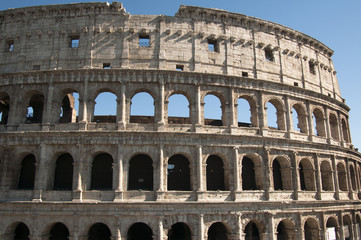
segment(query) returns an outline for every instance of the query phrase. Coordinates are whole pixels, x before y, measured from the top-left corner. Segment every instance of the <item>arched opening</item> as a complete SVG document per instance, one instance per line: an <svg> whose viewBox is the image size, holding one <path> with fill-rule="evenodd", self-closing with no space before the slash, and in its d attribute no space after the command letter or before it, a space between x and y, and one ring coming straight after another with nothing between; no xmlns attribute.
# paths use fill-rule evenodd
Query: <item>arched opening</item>
<svg viewBox="0 0 361 240"><path fill-rule="evenodd" d="M204 98L204 124L206 125L221 126L223 125L222 118L222 105L220 99L216 96L212 94L207 94Z"/></svg>
<svg viewBox="0 0 361 240"><path fill-rule="evenodd" d="M112 188L113 174L112 165L113 163L113 159L111 155L106 153L102 153L95 156L92 163L91 180L91 186L90 190L111 190Z"/></svg>
<svg viewBox="0 0 361 240"><path fill-rule="evenodd" d="M260 235L259 230L255 222L251 221L246 225L245 229L244 234L245 232L245 240L260 240Z"/></svg>
<svg viewBox="0 0 361 240"><path fill-rule="evenodd" d="M131 159L129 163L128 190L153 190L153 163L152 159L148 156L143 154L140 154L135 156Z"/></svg>
<svg viewBox="0 0 361 240"><path fill-rule="evenodd" d="M293 130L297 131L301 133L307 133L307 125L306 114L304 109L301 104L294 104L293 107L291 113L292 111L293 126Z"/></svg>
<svg viewBox="0 0 361 240"><path fill-rule="evenodd" d="M15 230L14 235L14 240L29 240L29 238L30 232L28 228L25 224L21 222L21 223L18 224Z"/></svg>
<svg viewBox="0 0 361 240"><path fill-rule="evenodd" d="M295 231L294 226L292 222L288 220L283 220L278 224L277 229L277 240L294 240L295 238Z"/></svg>
<svg viewBox="0 0 361 240"><path fill-rule="evenodd" d="M248 157L244 157L242 160L242 189L245 190L256 190L258 189L256 183L255 169L253 161L249 158Z"/></svg>
<svg viewBox="0 0 361 240"><path fill-rule="evenodd" d="M292 181L290 169L290 164L288 160L286 158L282 157L278 157L273 161L272 165L273 177L274 190L291 190L292 188Z"/></svg>
<svg viewBox="0 0 361 240"><path fill-rule="evenodd" d="M131 101L130 122L133 123L153 123L155 122L154 113L155 112L154 107L154 100L152 96L149 93L145 92L139 92L132 97Z"/></svg>
<svg viewBox="0 0 361 240"><path fill-rule="evenodd" d="M187 158L182 155L178 154L173 156L168 160L168 167L167 171L168 175L167 182L168 180L168 190L186 191L190 191L191 190L190 181L190 173L189 162Z"/></svg>
<svg viewBox="0 0 361 240"><path fill-rule="evenodd" d="M177 223L173 225L172 225L171 229L168 232L168 240L191 240L191 232L188 226L184 223Z"/></svg>
<svg viewBox="0 0 361 240"><path fill-rule="evenodd" d="M67 227L63 224L58 222L52 228L50 232L50 236L49 240L68 240L69 238L69 232Z"/></svg>
<svg viewBox="0 0 361 240"><path fill-rule="evenodd" d="M338 226L336 219L332 217L329 217L326 223L326 234L324 235L328 236L329 239L339 239L338 232L337 230Z"/></svg>
<svg viewBox="0 0 361 240"><path fill-rule="evenodd" d="M257 107L256 103L255 102L251 97L247 96L241 96L237 101L237 111L238 127L243 127L258 126Z"/></svg>
<svg viewBox="0 0 361 240"><path fill-rule="evenodd" d="M190 117L189 102L187 98L182 94L172 94L168 99L168 123L173 124L189 124L190 122Z"/></svg>
<svg viewBox="0 0 361 240"><path fill-rule="evenodd" d="M312 163L307 159L302 159L299 164L299 173L301 190L310 191L315 191L315 178L314 169Z"/></svg>
<svg viewBox="0 0 361 240"><path fill-rule="evenodd" d="M361 219L359 214L357 214L356 217L356 230L357 234L359 237L360 239L361 233Z"/></svg>
<svg viewBox="0 0 361 240"><path fill-rule="evenodd" d="M213 223L208 230L208 240L227 240L227 232L226 228L223 223L219 222L215 223Z"/></svg>
<svg viewBox="0 0 361 240"><path fill-rule="evenodd" d="M273 162L272 166L273 174L273 178L274 190L283 190L283 184L281 171L281 167L277 159L276 158Z"/></svg>
<svg viewBox="0 0 361 240"><path fill-rule="evenodd" d="M72 190L73 172L73 160L72 156L68 153L67 153L60 155L56 162L55 172L54 181L54 190Z"/></svg>
<svg viewBox="0 0 361 240"><path fill-rule="evenodd" d="M101 223L97 223L93 225L92 226L88 233L88 240L111 240L111 233L109 229L105 224Z"/></svg>
<svg viewBox="0 0 361 240"><path fill-rule="evenodd" d="M285 130L286 130L285 123L283 106L282 105L279 101L275 99L272 99L267 102L267 114L268 128L272 129Z"/></svg>
<svg viewBox="0 0 361 240"><path fill-rule="evenodd" d="M351 164L350 166L350 175L352 187L353 192L354 191L356 191L356 177L355 173L354 168Z"/></svg>
<svg viewBox="0 0 361 240"><path fill-rule="evenodd" d="M352 227L353 225L351 219L349 215L344 215L343 218L343 228L344 236L345 240L349 240L353 239L353 231Z"/></svg>
<svg viewBox="0 0 361 240"><path fill-rule="evenodd" d="M61 111L60 116L59 123L73 123L78 122L79 102L79 94L76 92L72 92L65 95L62 100Z"/></svg>
<svg viewBox="0 0 361 240"><path fill-rule="evenodd" d="M34 189L35 175L35 171L36 165L35 167L36 161L36 159L34 155L30 154L31 155L27 155L22 161L19 180L18 189L26 190L30 190Z"/></svg>
<svg viewBox="0 0 361 240"><path fill-rule="evenodd" d="M151 229L147 224L138 222L132 225L129 229L127 235L127 240L152 240L153 238L152 230Z"/></svg>
<svg viewBox="0 0 361 240"><path fill-rule="evenodd" d="M343 191L347 191L347 179L345 167L342 163L338 163L337 166L338 179L339 185L339 190Z"/></svg>
<svg viewBox="0 0 361 240"><path fill-rule="evenodd" d="M333 114L331 113L329 116L329 121L331 133L331 137L336 140L339 140L338 124L337 117Z"/></svg>
<svg viewBox="0 0 361 240"><path fill-rule="evenodd" d="M325 191L333 191L333 180L332 176L333 174L332 169L330 163L326 161L322 161L320 169L321 170L321 174L322 190Z"/></svg>
<svg viewBox="0 0 361 240"><path fill-rule="evenodd" d="M41 94L36 94L32 95L29 101L28 108L28 112L26 118L26 123L42 123L43 116L44 102L44 96Z"/></svg>
<svg viewBox="0 0 361 240"><path fill-rule="evenodd" d="M325 129L325 121L323 113L320 109L316 108L313 112L313 117L314 133L316 136L320 136L324 137L326 136Z"/></svg>
<svg viewBox="0 0 361 240"><path fill-rule="evenodd" d="M206 164L207 164L206 168L207 186L207 190L225 190L224 177L224 173L223 162L221 158L215 155L212 155L208 157Z"/></svg>
<svg viewBox="0 0 361 240"><path fill-rule="evenodd" d="M342 126L342 128L343 140L347 143L349 142L348 129L345 119L343 118L341 122Z"/></svg>
<svg viewBox="0 0 361 240"><path fill-rule="evenodd" d="M319 228L318 224L315 219L311 218L307 219L304 225L304 239L307 240L319 240Z"/></svg>
<svg viewBox="0 0 361 240"><path fill-rule="evenodd" d="M116 122L117 102L117 96L114 94L110 92L102 92L96 97L95 102L94 113L93 122L102 123L114 123Z"/></svg>
<svg viewBox="0 0 361 240"><path fill-rule="evenodd" d="M0 94L0 125L6 125L8 121L8 117L10 109L10 97L6 94Z"/></svg>

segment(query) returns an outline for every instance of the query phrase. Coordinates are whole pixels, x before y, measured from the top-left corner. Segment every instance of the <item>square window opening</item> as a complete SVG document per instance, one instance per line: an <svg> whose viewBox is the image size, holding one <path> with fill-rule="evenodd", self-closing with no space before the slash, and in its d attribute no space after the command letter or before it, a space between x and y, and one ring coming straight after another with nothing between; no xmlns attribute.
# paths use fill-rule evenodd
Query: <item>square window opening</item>
<svg viewBox="0 0 361 240"><path fill-rule="evenodd" d="M184 65L176 65L176 70L179 71L183 71L184 69Z"/></svg>
<svg viewBox="0 0 361 240"><path fill-rule="evenodd" d="M271 61L273 62L275 61L274 56L272 49L268 48L267 48L263 51L265 51L265 57L267 61Z"/></svg>
<svg viewBox="0 0 361 240"><path fill-rule="evenodd" d="M110 69L111 68L111 64L109 63L103 63L103 69Z"/></svg>
<svg viewBox="0 0 361 240"><path fill-rule="evenodd" d="M297 82L294 82L294 86L298 87L299 86Z"/></svg>
<svg viewBox="0 0 361 240"><path fill-rule="evenodd" d="M315 64L311 62L309 62L309 70L311 74L315 75L316 73L315 68Z"/></svg>
<svg viewBox="0 0 361 240"><path fill-rule="evenodd" d="M248 77L248 72L242 72L242 77Z"/></svg>
<svg viewBox="0 0 361 240"><path fill-rule="evenodd" d="M139 47L150 47L150 39L149 35L140 35L139 38Z"/></svg>
<svg viewBox="0 0 361 240"><path fill-rule="evenodd" d="M70 47L73 48L78 48L79 46L79 37L75 36L77 37L72 37L70 43Z"/></svg>
<svg viewBox="0 0 361 240"><path fill-rule="evenodd" d="M13 40L9 40L8 42L7 40L7 45L6 52L13 52L14 50L14 41Z"/></svg>
<svg viewBox="0 0 361 240"><path fill-rule="evenodd" d="M219 52L218 45L218 43L216 39L208 39L208 51L213 52Z"/></svg>

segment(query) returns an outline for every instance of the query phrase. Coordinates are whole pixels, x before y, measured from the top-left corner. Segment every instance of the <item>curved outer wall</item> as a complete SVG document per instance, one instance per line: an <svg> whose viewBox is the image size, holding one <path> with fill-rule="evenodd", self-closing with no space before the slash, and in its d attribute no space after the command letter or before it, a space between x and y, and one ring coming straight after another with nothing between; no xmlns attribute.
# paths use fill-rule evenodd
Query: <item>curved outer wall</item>
<svg viewBox="0 0 361 240"><path fill-rule="evenodd" d="M175 17L161 16L129 15L119 2L44 6L0 11L0 64L0 109L1 113L0 138L0 239L13 239L21 221L28 227L31 239L46 239L51 235L54 224L60 222L66 226L72 239L88 239L91 227L100 222L107 226L113 239L126 239L133 223L145 223L151 230L154 239L165 239L172 234L171 228L177 223L183 223L189 228L192 239L206 239L211 233L211 225L218 222L223 225L228 239L250 239L249 227L252 222L257 227L260 239L275 239L282 234L290 239L325 239L327 227L336 227L338 238L360 239L361 156L352 146L348 121L348 108L341 97L331 56L334 52L320 42L304 34L278 24L259 19L220 10L181 6ZM154 116L147 117L131 116L132 97L139 92L148 92L154 100ZM102 92L110 92L116 95L116 115L107 117L94 116L95 98ZM168 102L172 94L182 94L189 101L189 118L168 117ZM208 94L216 96L221 104L222 118L217 120L204 119L205 98ZM250 123L238 123L237 115L239 98L246 100L250 107ZM179 158L187 163L183 167L189 174L171 180L172 170ZM71 159L71 174L55 176L62 158ZM268 127L268 104L272 104L277 112L277 127ZM65 121L64 97L69 100L70 117ZM79 110L75 113L73 92L79 93ZM65 188L61 177L69 179L70 189ZM213 182L211 178L213 170L221 170ZM110 177L108 182L96 182L105 175ZM95 165L105 170L109 165L107 173L94 170ZM217 162L221 167L211 169L211 162ZM29 115L26 109L33 106L34 113ZM296 127L293 120L296 111L298 118ZM28 163L33 167L33 176L29 172ZM101 164L96 165L99 157Z"/></svg>

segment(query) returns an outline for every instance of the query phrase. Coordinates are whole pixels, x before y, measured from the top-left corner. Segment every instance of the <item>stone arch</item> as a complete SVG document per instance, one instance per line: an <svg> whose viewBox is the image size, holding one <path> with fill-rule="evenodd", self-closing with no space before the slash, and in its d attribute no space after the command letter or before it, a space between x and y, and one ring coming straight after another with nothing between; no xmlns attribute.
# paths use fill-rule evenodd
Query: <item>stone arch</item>
<svg viewBox="0 0 361 240"><path fill-rule="evenodd" d="M324 114L322 110L318 108L315 108L313 111L312 118L313 116L314 131L315 135L319 136L324 137L326 136L325 123L325 119Z"/></svg>
<svg viewBox="0 0 361 240"><path fill-rule="evenodd" d="M10 108L10 97L7 93L3 92L0 92L0 125L7 125L8 121L8 119Z"/></svg>
<svg viewBox="0 0 361 240"><path fill-rule="evenodd" d="M208 228L207 235L207 239L210 240L227 240L229 239L228 236L230 233L229 228L222 222L215 222Z"/></svg>
<svg viewBox="0 0 361 240"><path fill-rule="evenodd" d="M151 157L145 154L136 154L129 160L128 183L128 190L147 190L152 191L153 189L153 161Z"/></svg>
<svg viewBox="0 0 361 240"><path fill-rule="evenodd" d="M287 219L283 219L278 223L276 231L277 236L277 240L294 240L296 239L295 232L295 226L293 222L291 220Z"/></svg>
<svg viewBox="0 0 361 240"><path fill-rule="evenodd" d="M147 224L140 222L139 222L132 224L129 228L127 234L127 240L136 240L140 239L145 240L151 240L153 239L153 235L152 230Z"/></svg>
<svg viewBox="0 0 361 240"><path fill-rule="evenodd" d="M21 164L20 174L19 176L18 189L26 190L30 190L34 189L35 179L36 159L34 155L32 154L28 154L30 155L25 156L22 161Z"/></svg>
<svg viewBox="0 0 361 240"><path fill-rule="evenodd" d="M260 223L258 221L252 220L248 222L243 231L243 232L245 235L245 240L259 240L261 239L261 235L263 227L264 226L260 227Z"/></svg>
<svg viewBox="0 0 361 240"><path fill-rule="evenodd" d="M94 99L94 105L92 113L93 113L92 122L105 123L115 123L116 121L117 107L117 100L118 98L114 90L107 88L102 88L97 91L97 94Z"/></svg>
<svg viewBox="0 0 361 240"><path fill-rule="evenodd" d="M203 107L203 112L204 124L206 125L219 126L223 126L227 125L226 116L226 102L224 97L222 93L215 91L208 91L203 93L202 100L201 100ZM209 96L213 96L219 101L221 110L221 114L220 118L215 116L211 118L207 118L206 113L207 108L208 110L208 106L206 102L206 97ZM214 113L214 106L211 107L213 111Z"/></svg>
<svg viewBox="0 0 361 240"><path fill-rule="evenodd" d="M156 109L155 104L156 98L153 96L155 96L152 92L147 89L139 89L135 91L134 91L131 98L130 103L129 110L130 108L129 114L130 112L130 122L133 123L154 123L155 121L155 117ZM137 109L142 107L139 106L146 106L147 110L146 112L143 108L141 111ZM146 101L143 100L145 99Z"/></svg>
<svg viewBox="0 0 361 240"><path fill-rule="evenodd" d="M347 176L345 166L342 162L339 162L337 165L337 170L339 186L339 190L343 191L347 191L348 190L347 185Z"/></svg>
<svg viewBox="0 0 361 240"><path fill-rule="evenodd" d="M285 157L281 157L279 156L274 159L272 163L273 183L274 190L292 190L292 177L290 167L290 160Z"/></svg>
<svg viewBox="0 0 361 240"><path fill-rule="evenodd" d="M242 190L257 190L259 189L257 186L256 181L255 164L254 164L252 159L248 157L244 156L242 160Z"/></svg>
<svg viewBox="0 0 361 240"><path fill-rule="evenodd" d="M338 125L338 121L336 115L332 113L330 113L329 116L329 120L331 135L332 138L336 140L339 140L339 134Z"/></svg>
<svg viewBox="0 0 361 240"><path fill-rule="evenodd" d="M42 123L43 119L43 113L45 105L45 97L41 92L37 91L30 91L26 93L25 97L27 104L26 109L27 107L26 115L26 119L25 123Z"/></svg>
<svg viewBox="0 0 361 240"><path fill-rule="evenodd" d="M265 104L265 109L267 109L267 104L270 103L276 110L277 128L279 130L286 130L285 117L285 108L283 103L280 99L276 98L271 98L267 100ZM270 117L267 110L267 119L269 120Z"/></svg>
<svg viewBox="0 0 361 240"><path fill-rule="evenodd" d="M190 240L192 239L192 235L191 230L187 224L182 222L178 222L178 223L173 224L168 232L168 240L180 240L178 239L186 240Z"/></svg>
<svg viewBox="0 0 361 240"><path fill-rule="evenodd" d="M68 240L69 238L69 232L68 228L62 223L58 222L52 226L49 236L50 234L49 240Z"/></svg>
<svg viewBox="0 0 361 240"><path fill-rule="evenodd" d="M177 155L174 155L168 159L168 167L167 171L168 175L167 182L168 190L186 191L190 191L191 190L190 171L190 162L186 156L179 154L175 154Z"/></svg>
<svg viewBox="0 0 361 240"><path fill-rule="evenodd" d="M212 191L219 190L226 190L225 183L225 175L224 164L222 158L216 155L209 155L206 161L206 180L207 190L214 190Z"/></svg>
<svg viewBox="0 0 361 240"><path fill-rule="evenodd" d="M346 120L344 119L346 118L342 118L341 123L342 128L342 132L343 140L347 143L351 142L350 141L348 131L348 125Z"/></svg>
<svg viewBox="0 0 361 240"><path fill-rule="evenodd" d="M56 190L72 190L73 176L73 167L74 161L72 156L68 153L63 153L57 158L55 167L54 182L53 189Z"/></svg>
<svg viewBox="0 0 361 240"><path fill-rule="evenodd" d="M112 189L113 177L113 169L112 171L113 163L113 157L108 153L106 153L102 152L104 153L99 153L95 155L92 162L91 173L91 181L90 190L110 190Z"/></svg>
<svg viewBox="0 0 361 240"><path fill-rule="evenodd" d="M169 94L166 98L165 111L168 121L168 123L173 124L189 124L191 123L192 115L192 105L191 98L187 92L183 91L174 91ZM179 102L180 102L177 106L177 112L181 112L182 114L179 113L175 114L170 114L171 110L176 106L173 106L172 102L177 100ZM172 98L176 98L177 99L172 101ZM184 104L188 104L185 107Z"/></svg>
<svg viewBox="0 0 361 240"><path fill-rule="evenodd" d="M58 122L61 123L74 123L79 121L78 117L80 105L79 107L79 100L80 96L77 90L71 88L67 88L60 91L56 100L57 106L57 110L60 104L60 110Z"/></svg>
<svg viewBox="0 0 361 240"><path fill-rule="evenodd" d="M351 186L353 191L356 191L357 186L356 185L356 176L355 171L353 165L350 165L349 167L351 182Z"/></svg>
<svg viewBox="0 0 361 240"><path fill-rule="evenodd" d="M257 101L253 96L247 95L241 95L237 98L236 99L237 111L238 127L241 127L246 125L250 123L252 125L250 126L258 127L258 113L257 108L258 110ZM240 121L239 116L239 100L242 99L246 101L248 103L249 107L248 112L249 110L249 121L248 121L244 123Z"/></svg>
<svg viewBox="0 0 361 240"><path fill-rule="evenodd" d="M315 171L312 163L309 159L305 158L304 158L300 161L299 166L299 177L301 190L310 191L315 191Z"/></svg>
<svg viewBox="0 0 361 240"><path fill-rule="evenodd" d="M107 225L106 225L103 223L98 222L98 223L93 224L90 228L88 232L88 240L111 240L111 232Z"/></svg>
<svg viewBox="0 0 361 240"><path fill-rule="evenodd" d="M297 128L299 129L299 132L304 133L308 133L307 120L307 115L306 110L303 104L299 103L296 103L292 105L291 110L292 118L294 123L298 123L297 124L296 126L293 126L293 130L297 131L296 127ZM295 111L297 115L297 121L295 118Z"/></svg>
<svg viewBox="0 0 361 240"><path fill-rule="evenodd" d="M331 216L327 218L326 225L326 233L332 235L336 236L336 239L340 239L339 232L339 226L338 222L336 218L332 216Z"/></svg>
<svg viewBox="0 0 361 240"><path fill-rule="evenodd" d="M319 225L317 221L313 218L309 218L305 221L304 226L304 239L307 240L319 240Z"/></svg>
<svg viewBox="0 0 361 240"><path fill-rule="evenodd" d="M324 161L321 162L320 168L321 174L321 178L322 190L325 191L332 191L334 190L333 183L333 176L332 178L333 173L331 165L329 161L324 160Z"/></svg>
<svg viewBox="0 0 361 240"><path fill-rule="evenodd" d="M344 234L345 240L349 240L353 239L353 225L351 216L349 214L345 214L342 219L343 221Z"/></svg>
<svg viewBox="0 0 361 240"><path fill-rule="evenodd" d="M9 234L11 234L15 237L12 239L17 240L30 240L31 233L30 235L30 230L27 225L23 222L18 222L11 224L8 228L6 232Z"/></svg>

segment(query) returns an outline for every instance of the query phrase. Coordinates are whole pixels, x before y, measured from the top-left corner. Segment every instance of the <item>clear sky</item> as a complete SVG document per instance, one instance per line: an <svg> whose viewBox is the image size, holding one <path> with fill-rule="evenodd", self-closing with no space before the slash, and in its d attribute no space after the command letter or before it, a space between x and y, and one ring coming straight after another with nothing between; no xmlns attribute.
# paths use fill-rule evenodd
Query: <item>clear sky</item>
<svg viewBox="0 0 361 240"><path fill-rule="evenodd" d="M278 23L304 33L322 42L335 51L333 59L342 95L346 100L346 104L351 107L350 116L350 123L352 140L355 147L361 148L361 110L361 79L360 75L361 65L361 0L304 0L302 1L290 0L196 0L127 0L122 1L126 11L133 15L140 14L160 14L172 16L176 13L180 4L222 9L247 15ZM100 1L84 0L18 0L12 1L4 0L0 0L0 10L5 10L9 8L15 8L38 5L59 4L64 4L78 2L98 2Z"/></svg>

